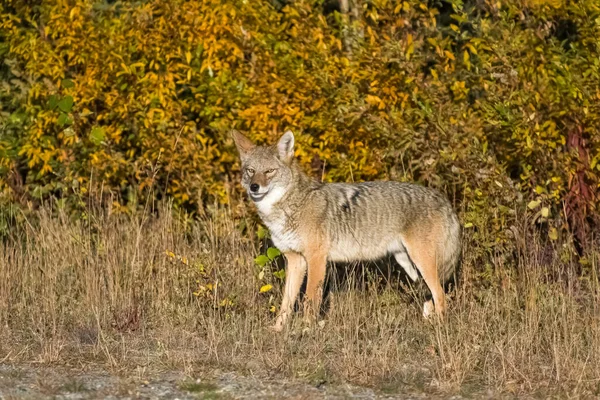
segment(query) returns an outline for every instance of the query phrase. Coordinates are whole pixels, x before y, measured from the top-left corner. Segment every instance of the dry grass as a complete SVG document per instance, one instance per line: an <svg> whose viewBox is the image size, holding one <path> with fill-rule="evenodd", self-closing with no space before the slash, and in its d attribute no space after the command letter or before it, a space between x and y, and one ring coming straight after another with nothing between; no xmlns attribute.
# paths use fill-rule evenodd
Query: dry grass
<svg viewBox="0 0 600 400"><path fill-rule="evenodd" d="M261 286L253 259L259 249L251 220L233 217L227 208L194 220L173 217L173 212L162 210L153 216L115 217L96 211L77 221L45 209L12 229L0 246L0 362L58 363L82 367L90 363L101 363L114 370L139 371L149 368L194 370L200 365L257 374L299 378L314 382L350 382L393 392L408 387L430 393L481 393L486 390L505 393L551 395L600 396L600 284L598 278L598 253L587 256L589 265L582 270L562 246L549 249L521 232L517 266L494 261L485 269L474 255L482 252L471 239L466 238L461 284L451 297L446 324L425 322L420 316L420 306L388 285L376 284L377 277L367 279L349 289L347 284L331 293L331 306L322 323L305 330L298 317L287 332L278 335L266 329L273 321L270 304L279 304L279 286L269 293L258 293Z"/></svg>

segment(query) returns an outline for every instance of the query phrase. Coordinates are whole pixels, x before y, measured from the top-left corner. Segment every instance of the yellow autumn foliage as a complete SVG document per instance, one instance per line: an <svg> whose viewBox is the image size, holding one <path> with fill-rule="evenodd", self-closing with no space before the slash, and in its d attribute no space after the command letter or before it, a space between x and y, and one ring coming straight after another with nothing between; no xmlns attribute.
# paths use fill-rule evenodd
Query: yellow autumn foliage
<svg viewBox="0 0 600 400"><path fill-rule="evenodd" d="M197 207L207 201L226 201L236 178L237 158L228 131L235 127L259 142L272 142L287 128L296 132L299 160L317 176L332 181L379 179L415 180L445 190L463 210L467 223L502 231L513 218L515 206L534 200L558 210L566 203L570 224L595 214L600 154L600 83L599 61L600 11L597 2L531 1L476 2L455 0L440 2L375 0L362 2L359 12L344 17L329 1L152 0L135 2L95 0L8 1L0 4L0 79L0 128L0 192L11 199L80 198L91 194L124 204L132 195L170 198L187 207Z"/></svg>

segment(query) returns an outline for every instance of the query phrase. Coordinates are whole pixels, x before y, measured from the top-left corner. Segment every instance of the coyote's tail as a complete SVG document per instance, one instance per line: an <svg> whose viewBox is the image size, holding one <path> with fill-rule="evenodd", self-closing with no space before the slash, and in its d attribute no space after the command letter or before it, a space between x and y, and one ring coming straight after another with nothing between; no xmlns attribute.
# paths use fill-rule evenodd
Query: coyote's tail
<svg viewBox="0 0 600 400"><path fill-rule="evenodd" d="M438 276L443 286L456 283L458 279L459 268L459 264L462 253L461 248L462 239L461 238L461 228L460 223L456 214L452 213L447 222L445 232L445 236L442 240L439 246L438 251L437 263L438 267Z"/></svg>

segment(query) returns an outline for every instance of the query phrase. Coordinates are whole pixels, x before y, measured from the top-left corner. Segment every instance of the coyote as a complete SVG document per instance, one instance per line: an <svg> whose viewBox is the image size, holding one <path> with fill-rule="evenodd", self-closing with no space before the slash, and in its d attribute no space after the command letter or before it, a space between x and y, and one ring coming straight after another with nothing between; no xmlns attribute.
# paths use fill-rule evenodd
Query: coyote
<svg viewBox="0 0 600 400"><path fill-rule="evenodd" d="M300 288L307 272L306 300L304 305L305 317L309 319L320 311L327 261L340 262L376 260L392 254L413 281L424 280L431 293L432 300L425 301L422 314L427 318L434 310L441 317L446 309L443 284L453 277L459 259L461 243L461 231L458 218L447 198L436 190L415 184L386 181L354 183L320 183L304 174L294 158L294 134L287 130L275 146L258 146L235 130L232 134L242 162L242 185L257 208L260 217L270 231L273 243L284 255L287 261L285 286L282 303L273 330L281 331L293 310Z"/></svg>

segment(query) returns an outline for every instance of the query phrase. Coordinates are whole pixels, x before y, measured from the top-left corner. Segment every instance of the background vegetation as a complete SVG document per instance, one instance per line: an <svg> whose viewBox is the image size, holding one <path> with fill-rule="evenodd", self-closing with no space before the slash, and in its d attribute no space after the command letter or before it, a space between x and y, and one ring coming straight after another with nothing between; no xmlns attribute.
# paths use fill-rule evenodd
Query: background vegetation
<svg viewBox="0 0 600 400"><path fill-rule="evenodd" d="M5 0L0 5L0 323L4 328L0 343L0 360L68 361L68 351L75 350L116 367L120 362L138 362L141 352L169 365L191 365L181 354L192 347L195 359L229 368L386 386L408 382L455 389L473 382L512 392L560 390L564 393L598 395L600 349L598 259L600 156L600 6L596 0L270 0L135 1L69 0L34 1ZM296 133L298 158L308 172L325 181L388 179L415 181L444 190L455 204L465 228L464 276L452 302L448 326L429 326L416 317L419 308L375 278L361 281L360 291L341 291L321 330L306 332L297 326L277 339L263 331L278 303L282 273L276 252L257 249L265 235L239 195L237 154L228 132L235 127L259 142L271 143L288 127ZM146 331L161 339L148 345Z"/></svg>
<svg viewBox="0 0 600 400"><path fill-rule="evenodd" d="M226 202L237 166L235 152L227 131L236 127L261 142L273 141L284 129L292 128L298 136L298 158L317 176L332 181L390 178L418 181L444 189L465 211L464 222L502 233L514 220L514 209L527 204L555 221L546 226L553 238L568 227L582 242L597 214L600 162L600 6L594 1L541 0L365 1L156 1L125 2L78 0L28 1L2 1L0 19L1 88L0 191L12 201L37 200L52 197L74 202L89 195L123 205L141 194L159 199L167 195L191 210L214 200Z"/></svg>

